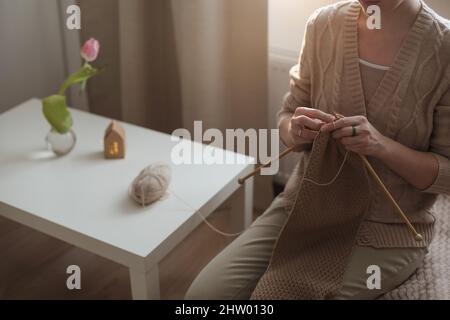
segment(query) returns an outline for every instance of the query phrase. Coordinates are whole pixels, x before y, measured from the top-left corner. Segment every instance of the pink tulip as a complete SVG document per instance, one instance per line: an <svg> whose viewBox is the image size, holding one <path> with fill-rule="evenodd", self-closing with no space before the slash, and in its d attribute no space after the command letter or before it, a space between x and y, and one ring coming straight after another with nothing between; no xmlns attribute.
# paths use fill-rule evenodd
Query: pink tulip
<svg viewBox="0 0 450 320"><path fill-rule="evenodd" d="M88 62L92 62L96 60L98 56L100 49L100 42L93 38L91 38L84 44L81 50L81 55L84 60Z"/></svg>

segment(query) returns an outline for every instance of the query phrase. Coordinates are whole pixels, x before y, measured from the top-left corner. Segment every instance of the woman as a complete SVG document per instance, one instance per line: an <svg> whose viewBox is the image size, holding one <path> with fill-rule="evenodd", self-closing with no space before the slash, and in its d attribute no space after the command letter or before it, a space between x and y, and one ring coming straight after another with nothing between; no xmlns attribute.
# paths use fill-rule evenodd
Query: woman
<svg viewBox="0 0 450 320"><path fill-rule="evenodd" d="M368 212L357 236L356 245L345 272L341 289L333 295L332 299L374 299L400 285L421 265L433 236L434 219L431 209L439 193L450 193L450 31L447 22L419 0L344 1L321 9L309 19L299 65L291 71L291 89L279 114L279 126L282 139L286 146L296 146L302 154L302 160L288 183L285 191L255 223L207 266L193 283L186 297L190 299L248 299L268 267L276 241L287 219L294 200L292 196L298 186L302 162L306 162L313 142L320 132L331 133L333 138L347 150L367 157L416 228L424 237L424 241L417 243L374 183ZM380 266L382 287L372 290L367 287L367 268L371 265ZM381 30L368 28L366 10L371 5L377 5L381 11ZM333 111L348 116L342 119L334 118Z"/></svg>

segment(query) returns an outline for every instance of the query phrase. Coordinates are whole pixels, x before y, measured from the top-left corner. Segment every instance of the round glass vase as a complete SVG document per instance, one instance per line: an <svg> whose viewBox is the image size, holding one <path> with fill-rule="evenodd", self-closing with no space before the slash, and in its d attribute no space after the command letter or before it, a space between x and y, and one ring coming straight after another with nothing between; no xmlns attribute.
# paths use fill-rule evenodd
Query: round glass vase
<svg viewBox="0 0 450 320"><path fill-rule="evenodd" d="M54 152L58 156L62 156L66 155L72 151L75 146L76 142L76 136L73 130L71 130L66 133L62 134L53 129L52 128L46 137L46 141L48 149Z"/></svg>

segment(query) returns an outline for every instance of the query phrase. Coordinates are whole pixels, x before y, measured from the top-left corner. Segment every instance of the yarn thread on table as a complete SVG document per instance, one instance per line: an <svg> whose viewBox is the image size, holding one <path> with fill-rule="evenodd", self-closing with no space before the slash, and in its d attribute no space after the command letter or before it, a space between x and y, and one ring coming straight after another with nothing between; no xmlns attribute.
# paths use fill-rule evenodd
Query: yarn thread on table
<svg viewBox="0 0 450 320"><path fill-rule="evenodd" d="M200 210L191 205L181 197L171 190L169 187L172 175L171 168L167 164L161 163L156 163L150 165L141 171L141 173L133 181L129 189L129 196L138 203L144 207L148 206L160 200L168 193L172 195L196 213L209 228L220 235L227 237L236 237L242 234L244 232L232 233L224 232L218 229L208 221L206 217L202 214ZM349 152L347 151L337 173L329 182L321 183L307 178L303 176L302 180L313 184L320 187L330 186L338 179L348 159Z"/></svg>

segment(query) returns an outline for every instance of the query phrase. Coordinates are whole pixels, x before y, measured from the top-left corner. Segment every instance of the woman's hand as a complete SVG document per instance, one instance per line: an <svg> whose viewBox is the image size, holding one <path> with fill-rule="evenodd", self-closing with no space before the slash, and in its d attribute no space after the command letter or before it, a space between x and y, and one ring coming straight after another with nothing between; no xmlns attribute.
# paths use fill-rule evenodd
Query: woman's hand
<svg viewBox="0 0 450 320"><path fill-rule="evenodd" d="M383 135L363 116L357 116L353 117L346 117L338 120L333 123L325 124L320 131L327 132L332 132L332 136L343 144L347 150L363 155L375 157L384 163L390 169L419 190L424 190L431 186L438 176L439 164L436 157L430 153L417 151L401 144Z"/></svg>
<svg viewBox="0 0 450 320"><path fill-rule="evenodd" d="M354 116L352 117L345 117L338 120L333 123L326 124L320 130L324 132L332 132L332 137L337 140L349 151L351 151L361 155L370 156L378 158L382 157L386 150L390 139L384 136L370 123L366 117L362 116Z"/></svg>
<svg viewBox="0 0 450 320"><path fill-rule="evenodd" d="M319 133L323 125L330 122L334 121L336 118L332 115L323 112L317 109L308 108L304 107L299 107L301 108L297 108L293 116L290 121L288 130L289 136L294 146L299 146L312 143Z"/></svg>

